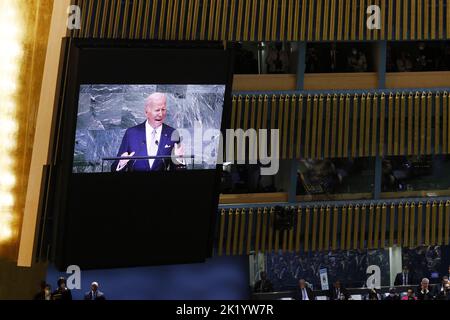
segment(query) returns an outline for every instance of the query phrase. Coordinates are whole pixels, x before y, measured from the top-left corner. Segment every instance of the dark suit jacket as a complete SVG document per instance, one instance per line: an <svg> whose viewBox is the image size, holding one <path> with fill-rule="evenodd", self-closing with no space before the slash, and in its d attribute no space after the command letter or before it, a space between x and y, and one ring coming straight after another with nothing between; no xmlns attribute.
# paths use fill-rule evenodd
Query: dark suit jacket
<svg viewBox="0 0 450 320"><path fill-rule="evenodd" d="M145 122L137 126L127 129L123 138L121 145L117 154L117 158L126 152L130 153L135 152L134 157L144 156L148 156L146 136L146 122ZM163 171L169 167L173 168L171 159L163 160L157 159L159 160L155 160L151 169L148 160L129 160L127 167L121 171ZM175 143L179 143L179 138L173 141L171 139L175 129L167 125L163 124L160 140L158 143L158 149L157 156L171 156ZM119 161L115 161L111 167L111 172L116 172Z"/></svg>
<svg viewBox="0 0 450 320"><path fill-rule="evenodd" d="M310 287L306 288L306 292L308 296L309 300L314 300L315 298L313 291L309 288ZM297 291L297 300L303 300L303 296L302 291L303 290L299 289Z"/></svg>
<svg viewBox="0 0 450 320"><path fill-rule="evenodd" d="M261 280L260 280L256 282L254 286L254 292L257 293L262 293L271 292L273 291L273 287L272 283L268 280L265 280L264 282Z"/></svg>
<svg viewBox="0 0 450 320"><path fill-rule="evenodd" d="M95 300L106 300L105 296L103 292L97 290L97 292ZM90 291L86 293L84 297L84 300L92 300L92 291Z"/></svg>
<svg viewBox="0 0 450 320"><path fill-rule="evenodd" d="M397 274L394 282L394 286L402 286L403 284L403 274L402 272ZM414 276L410 271L408 274L407 284L405 285L413 285L417 284L415 282Z"/></svg>
<svg viewBox="0 0 450 320"><path fill-rule="evenodd" d="M418 300L433 300L434 298L432 292L430 290L426 293L422 293L421 289L418 289L416 296Z"/></svg>
<svg viewBox="0 0 450 320"><path fill-rule="evenodd" d="M61 289L57 289L57 290L53 292L52 297L53 300L72 300L72 295L70 290L68 289L67 289L63 291Z"/></svg>
<svg viewBox="0 0 450 320"><path fill-rule="evenodd" d="M336 287L335 289L334 287L329 290L328 298L329 296L330 300L339 300L339 297L337 297ZM350 296L349 292L345 288L341 287L340 289L340 293L344 295L345 300L349 300Z"/></svg>

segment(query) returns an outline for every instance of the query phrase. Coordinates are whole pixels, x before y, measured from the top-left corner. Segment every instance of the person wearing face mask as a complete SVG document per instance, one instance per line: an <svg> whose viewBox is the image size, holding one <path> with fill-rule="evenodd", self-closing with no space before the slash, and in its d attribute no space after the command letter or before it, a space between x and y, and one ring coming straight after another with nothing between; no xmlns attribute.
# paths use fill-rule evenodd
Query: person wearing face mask
<svg viewBox="0 0 450 320"><path fill-rule="evenodd" d="M395 288L390 288L389 293L389 295L384 299L390 301L395 301L400 300L400 296L397 293Z"/></svg>

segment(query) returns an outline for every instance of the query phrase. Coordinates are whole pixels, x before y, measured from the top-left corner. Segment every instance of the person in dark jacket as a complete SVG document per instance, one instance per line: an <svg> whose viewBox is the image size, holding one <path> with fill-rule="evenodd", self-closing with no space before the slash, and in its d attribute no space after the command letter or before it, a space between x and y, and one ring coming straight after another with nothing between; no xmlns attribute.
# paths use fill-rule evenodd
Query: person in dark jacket
<svg viewBox="0 0 450 320"><path fill-rule="evenodd" d="M416 295L418 300L433 300L434 297L429 288L429 279L427 278L423 278L419 289Z"/></svg>
<svg viewBox="0 0 450 320"><path fill-rule="evenodd" d="M262 271L260 274L260 280L257 281L254 286L254 292L257 293L262 293L273 292L273 286L271 282L267 279L267 275L266 272Z"/></svg>
<svg viewBox="0 0 450 320"><path fill-rule="evenodd" d="M66 280L64 277L60 277L57 282L57 284L58 288L53 292L52 296L52 300L72 300L72 295L70 289L67 288L66 284Z"/></svg>
<svg viewBox="0 0 450 320"><path fill-rule="evenodd" d="M333 288L330 289L328 295L330 300L349 300L351 296L350 295L346 288L343 286L339 280L338 280L333 284Z"/></svg>
<svg viewBox="0 0 450 320"><path fill-rule="evenodd" d="M92 300L96 301L101 300L106 300L104 293L99 290L99 286L97 282L92 282L91 286L91 290L85 294L84 299L85 300Z"/></svg>
<svg viewBox="0 0 450 320"><path fill-rule="evenodd" d="M297 295L297 300L304 301L316 300L313 292L304 279L300 279L299 282L299 287Z"/></svg>

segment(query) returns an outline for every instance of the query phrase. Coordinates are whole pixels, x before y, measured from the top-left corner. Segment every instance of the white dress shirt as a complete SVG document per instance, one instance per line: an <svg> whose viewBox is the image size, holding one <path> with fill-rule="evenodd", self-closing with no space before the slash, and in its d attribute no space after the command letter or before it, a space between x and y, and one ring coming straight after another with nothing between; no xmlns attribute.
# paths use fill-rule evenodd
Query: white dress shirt
<svg viewBox="0 0 450 320"><path fill-rule="evenodd" d="M146 133L147 155L150 156L157 156L160 140L161 142L162 125L157 128L156 129L151 126L147 120L145 127L146 129ZM149 159L150 170L151 169L155 160L156 159Z"/></svg>
<svg viewBox="0 0 450 320"><path fill-rule="evenodd" d="M309 300L309 299L306 288L303 288L302 291L303 300Z"/></svg>

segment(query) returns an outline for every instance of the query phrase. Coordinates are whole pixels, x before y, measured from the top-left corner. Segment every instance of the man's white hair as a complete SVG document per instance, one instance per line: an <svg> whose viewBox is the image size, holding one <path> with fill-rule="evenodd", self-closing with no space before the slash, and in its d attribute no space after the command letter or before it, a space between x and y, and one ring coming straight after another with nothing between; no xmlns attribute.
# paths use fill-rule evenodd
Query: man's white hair
<svg viewBox="0 0 450 320"><path fill-rule="evenodd" d="M98 282L93 282L92 281L91 286L94 286L99 287Z"/></svg>
<svg viewBox="0 0 450 320"><path fill-rule="evenodd" d="M158 92L156 92L152 94L148 96L148 97L146 100L145 107L147 108L153 103L157 101L159 101L163 100L167 101L167 99L166 94Z"/></svg>
<svg viewBox="0 0 450 320"><path fill-rule="evenodd" d="M429 283L430 282L428 278L423 278L422 281L422 283Z"/></svg>

